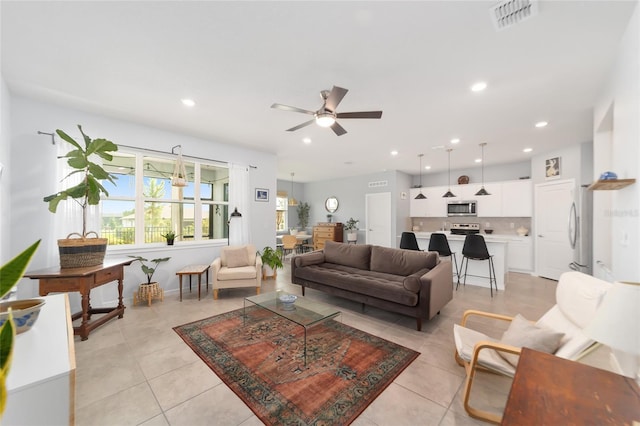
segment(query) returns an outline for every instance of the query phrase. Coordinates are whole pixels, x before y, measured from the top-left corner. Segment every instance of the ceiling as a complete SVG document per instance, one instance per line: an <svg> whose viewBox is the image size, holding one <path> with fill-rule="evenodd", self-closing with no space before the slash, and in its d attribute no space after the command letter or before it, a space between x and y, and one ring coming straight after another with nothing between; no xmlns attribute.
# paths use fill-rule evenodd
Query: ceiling
<svg viewBox="0 0 640 426"><path fill-rule="evenodd" d="M479 143L485 142L485 166L515 162L562 147L592 140L592 110L636 1L543 1L536 16L501 31L495 31L488 12L494 1L354 2L302 1L287 2L123 1L117 2L1 1L2 46L2 74L11 92L224 143L238 144L277 155L278 178L306 182L366 174L386 170L398 170L415 175L419 173L418 154L424 153L423 165L432 165L430 173L447 170L446 151L453 137L461 138L451 155L451 169L480 166L473 161L480 156ZM382 120L338 120L348 133L338 138L331 130L312 125L295 132L284 131L311 118L307 115L269 108L275 102L316 111L322 104L319 92L335 85L349 89L337 112L383 110ZM484 80L489 86L481 94L469 91L471 84ZM196 101L191 109L181 104L183 97ZM550 123L544 128L533 127L541 119ZM302 142L304 136L312 139L310 145Z"/></svg>

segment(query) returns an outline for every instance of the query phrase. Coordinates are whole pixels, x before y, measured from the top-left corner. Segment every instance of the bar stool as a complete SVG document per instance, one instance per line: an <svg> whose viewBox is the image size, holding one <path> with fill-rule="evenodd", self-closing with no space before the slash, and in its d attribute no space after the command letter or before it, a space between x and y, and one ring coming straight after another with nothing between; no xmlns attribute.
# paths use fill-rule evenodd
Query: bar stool
<svg viewBox="0 0 640 426"><path fill-rule="evenodd" d="M403 249L420 251L415 234L412 232L402 232L401 237L400 245L400 249Z"/></svg>
<svg viewBox="0 0 640 426"><path fill-rule="evenodd" d="M432 233L429 242L428 251L434 251L438 252L441 257L452 257L454 262L455 269L455 273L456 277L459 277L459 271L457 262L456 253L451 251L446 235L442 233Z"/></svg>
<svg viewBox="0 0 640 426"><path fill-rule="evenodd" d="M491 295L493 298L493 284L495 284L496 292L498 291L496 277L493 260L493 255L490 255L487 248L486 243L482 235L476 234L470 234L465 237L462 253L463 257L460 268L460 272L464 264L464 276L463 285L466 285L467 270L469 259L481 261L488 260L489 262L489 280ZM460 275L458 275L458 281L456 287L456 291L460 283ZM467 262L465 266L465 260L465 258Z"/></svg>

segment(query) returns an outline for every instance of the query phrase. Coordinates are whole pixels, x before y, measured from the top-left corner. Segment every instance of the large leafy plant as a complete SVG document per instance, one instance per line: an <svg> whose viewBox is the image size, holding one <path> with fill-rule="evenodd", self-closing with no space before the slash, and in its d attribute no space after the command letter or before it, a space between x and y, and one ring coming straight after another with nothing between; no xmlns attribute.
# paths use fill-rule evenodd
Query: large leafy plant
<svg viewBox="0 0 640 426"><path fill-rule="evenodd" d="M301 227L303 231L308 226L309 220L310 210L310 206L308 203L304 202L305 203L299 203L297 207L298 223Z"/></svg>
<svg viewBox="0 0 640 426"><path fill-rule="evenodd" d="M6 378L8 375L12 357L16 331L12 316L9 314L9 319L5 322L0 329L0 418L5 410L7 393L6 388ZM0 299L4 297L19 281L22 277L41 240L39 240L24 251L11 260L0 268Z"/></svg>
<svg viewBox="0 0 640 426"><path fill-rule="evenodd" d="M67 163L73 169L63 180L79 173L83 175L82 182L67 189L45 197L44 201L49 203L49 211L55 213L60 202L69 198L73 199L81 206L83 222L82 237L86 237L87 209L88 205L97 205L100 201L101 194L110 195L100 181L105 180L115 183L116 176L108 172L100 165L91 161L91 157L95 155L110 162L113 158L110 152L117 151L118 146L114 143L104 138L92 139L83 132L81 125L77 126L83 138L84 146L76 141L60 129L55 130L59 137L75 147L65 155L58 158L68 158Z"/></svg>
<svg viewBox="0 0 640 426"><path fill-rule="evenodd" d="M275 270L283 267L283 265L280 254L274 249L272 247L266 246L262 251L258 253L261 257L263 264L268 266Z"/></svg>

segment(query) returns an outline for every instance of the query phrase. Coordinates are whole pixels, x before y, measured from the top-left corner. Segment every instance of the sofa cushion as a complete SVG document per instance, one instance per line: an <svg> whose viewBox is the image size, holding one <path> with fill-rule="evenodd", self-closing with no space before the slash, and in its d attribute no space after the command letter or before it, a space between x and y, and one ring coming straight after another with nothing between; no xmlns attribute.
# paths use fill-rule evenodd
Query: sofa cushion
<svg viewBox="0 0 640 426"><path fill-rule="evenodd" d="M404 288L403 283L404 277L390 274L368 271L331 263L324 263L317 265L312 265L302 268L296 268L295 273L297 278L356 293L408 306L416 306L418 302L418 294Z"/></svg>
<svg viewBox="0 0 640 426"><path fill-rule="evenodd" d="M225 281L247 279L253 279L257 278L258 269L252 265L253 266L232 267L234 268L225 267L221 267L217 274L217 281Z"/></svg>
<svg viewBox="0 0 640 426"><path fill-rule="evenodd" d="M372 271L404 276L408 276L423 269L431 269L435 267L438 260L436 252L427 252L397 249L378 246L371 246L371 255L370 270Z"/></svg>
<svg viewBox="0 0 640 426"><path fill-rule="evenodd" d="M237 248L228 248L224 250L224 252L226 259L226 263L229 268L234 268L238 267L249 266L249 261L246 247L241 247Z"/></svg>
<svg viewBox="0 0 640 426"><path fill-rule="evenodd" d="M356 245L340 243L332 241L325 241L324 252L325 262L338 264L364 270L370 270L371 245Z"/></svg>

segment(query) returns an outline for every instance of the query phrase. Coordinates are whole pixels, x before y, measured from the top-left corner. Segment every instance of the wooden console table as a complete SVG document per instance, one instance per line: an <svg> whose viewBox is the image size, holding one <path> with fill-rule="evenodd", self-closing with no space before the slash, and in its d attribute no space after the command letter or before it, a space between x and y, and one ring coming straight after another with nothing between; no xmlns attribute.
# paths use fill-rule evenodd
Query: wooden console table
<svg viewBox="0 0 640 426"><path fill-rule="evenodd" d="M83 341L88 339L90 331L115 317L123 318L125 308L122 295L123 291L124 266L132 264L133 259L124 259L120 260L107 260L101 265L82 268L66 268L54 267L28 272L23 277L39 280L39 293L42 297L54 292L79 292L81 296L82 311L72 315L72 320L83 318L80 326L73 326L74 335L80 335ZM118 280L118 306L111 308L92 308L90 302L90 289ZM97 319L91 320L91 314L106 314Z"/></svg>
<svg viewBox="0 0 640 426"><path fill-rule="evenodd" d="M544 353L524 348L520 357L501 424L522 426L527 425L631 425L640 420L640 388L633 379L610 372Z"/></svg>

